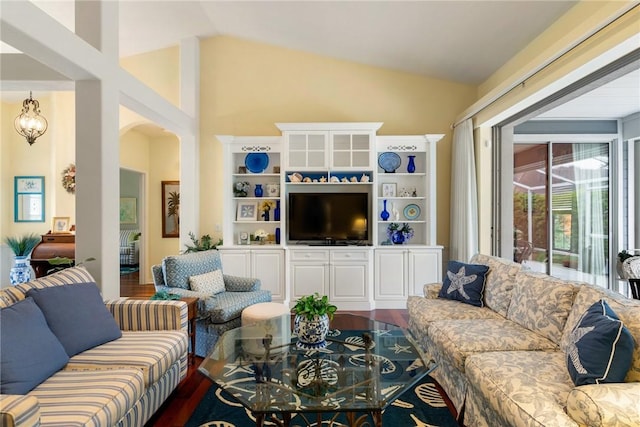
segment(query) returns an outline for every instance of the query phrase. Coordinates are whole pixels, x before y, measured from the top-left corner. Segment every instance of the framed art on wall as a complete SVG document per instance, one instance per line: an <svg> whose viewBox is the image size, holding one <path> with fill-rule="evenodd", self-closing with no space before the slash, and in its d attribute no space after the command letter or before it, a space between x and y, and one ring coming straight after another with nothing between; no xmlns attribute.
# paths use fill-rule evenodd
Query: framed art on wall
<svg viewBox="0 0 640 427"><path fill-rule="evenodd" d="M44 222L45 205L44 200L45 195L44 176L16 176L14 179L14 222Z"/></svg>
<svg viewBox="0 0 640 427"><path fill-rule="evenodd" d="M179 223L180 191L180 181L161 181L162 189L162 238L179 238Z"/></svg>
<svg viewBox="0 0 640 427"><path fill-rule="evenodd" d="M137 224L137 198L120 198L120 224Z"/></svg>

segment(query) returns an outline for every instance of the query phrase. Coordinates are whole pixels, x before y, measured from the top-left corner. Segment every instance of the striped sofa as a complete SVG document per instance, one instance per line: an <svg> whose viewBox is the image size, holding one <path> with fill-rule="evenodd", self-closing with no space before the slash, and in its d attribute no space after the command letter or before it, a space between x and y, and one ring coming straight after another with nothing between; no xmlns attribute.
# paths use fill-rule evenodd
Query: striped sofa
<svg viewBox="0 0 640 427"><path fill-rule="evenodd" d="M90 349L71 357L62 370L58 371L25 395L0 395L0 426L143 426L177 386L186 375L188 358L187 319L187 305L181 301L162 301L118 299L105 301L105 305L113 315L122 332L122 337ZM81 266L67 269L39 279L13 287L0 289L0 308L8 307L24 299L28 289L96 282L85 268Z"/></svg>

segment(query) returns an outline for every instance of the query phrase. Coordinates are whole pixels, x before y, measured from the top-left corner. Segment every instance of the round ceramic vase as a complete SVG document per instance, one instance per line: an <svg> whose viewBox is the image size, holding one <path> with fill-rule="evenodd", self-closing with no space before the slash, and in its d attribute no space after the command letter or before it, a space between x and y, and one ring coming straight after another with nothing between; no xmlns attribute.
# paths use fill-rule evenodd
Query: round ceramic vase
<svg viewBox="0 0 640 427"><path fill-rule="evenodd" d="M296 315L294 321L294 332L298 338L296 346L301 349L312 350L325 348L327 346L326 337L329 330L329 318L326 314L321 316L315 315L312 320L307 319L307 317L303 315Z"/></svg>
<svg viewBox="0 0 640 427"><path fill-rule="evenodd" d="M10 271L10 285L16 285L22 283L29 282L31 279L31 269L28 258L25 256L14 256L14 265Z"/></svg>

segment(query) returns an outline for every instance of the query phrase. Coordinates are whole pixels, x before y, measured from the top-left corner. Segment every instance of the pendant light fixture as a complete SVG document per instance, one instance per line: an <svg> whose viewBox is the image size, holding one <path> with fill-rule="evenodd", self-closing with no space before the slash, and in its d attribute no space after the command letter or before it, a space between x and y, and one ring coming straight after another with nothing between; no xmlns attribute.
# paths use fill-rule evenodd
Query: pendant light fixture
<svg viewBox="0 0 640 427"><path fill-rule="evenodd" d="M15 129L20 135L24 136L29 144L32 145L38 137L42 136L46 131L48 127L48 122L44 117L40 115L39 102L32 98L32 92L30 92L29 98L23 101L23 108L21 114L15 119L14 124ZM30 105L32 106L31 111L30 110Z"/></svg>

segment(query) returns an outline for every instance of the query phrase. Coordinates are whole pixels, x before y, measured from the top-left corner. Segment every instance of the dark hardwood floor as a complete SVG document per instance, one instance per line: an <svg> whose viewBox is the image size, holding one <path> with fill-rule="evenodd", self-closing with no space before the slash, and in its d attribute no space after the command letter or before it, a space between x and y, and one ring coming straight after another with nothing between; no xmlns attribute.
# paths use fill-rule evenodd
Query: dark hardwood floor
<svg viewBox="0 0 640 427"><path fill-rule="evenodd" d="M197 367L202 363L202 358L196 357L194 364L190 365L187 376L184 380L145 426L146 427L179 427L184 426L212 383L203 375L198 372ZM407 309L379 309L370 311L350 311L350 313L393 324L403 327L407 327L408 321ZM154 294L155 290L152 284L139 284L138 272L121 276L121 296L138 297L148 297ZM447 402L451 410L450 402Z"/></svg>

